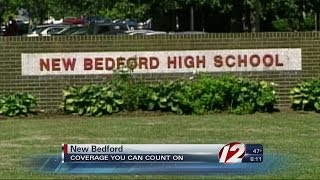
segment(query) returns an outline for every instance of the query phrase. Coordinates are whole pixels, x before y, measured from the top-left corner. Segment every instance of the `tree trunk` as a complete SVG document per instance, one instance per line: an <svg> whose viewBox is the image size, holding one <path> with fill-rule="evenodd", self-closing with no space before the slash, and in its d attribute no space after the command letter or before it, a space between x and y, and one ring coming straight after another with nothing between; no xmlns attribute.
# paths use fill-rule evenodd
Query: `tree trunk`
<svg viewBox="0 0 320 180"><path fill-rule="evenodd" d="M261 4L260 0L256 0L255 7L255 11L252 11L250 17L251 15L251 32L260 32L260 20L261 16L260 18L261 10Z"/></svg>
<svg viewBox="0 0 320 180"><path fill-rule="evenodd" d="M242 5L243 9L241 10L242 14L242 20L241 18L242 24L242 31L245 32L250 32L251 30L251 10L250 8L245 1L244 1Z"/></svg>
<svg viewBox="0 0 320 180"><path fill-rule="evenodd" d="M230 19L230 31L233 32L242 32L243 30L242 13L244 8L244 4L240 1L235 1L235 5L230 14L231 18Z"/></svg>
<svg viewBox="0 0 320 180"><path fill-rule="evenodd" d="M319 31L319 26L320 28L319 22L320 24L320 13L318 12L316 12L315 15L315 31Z"/></svg>
<svg viewBox="0 0 320 180"><path fill-rule="evenodd" d="M192 6L190 6L190 31L194 31L194 7Z"/></svg>

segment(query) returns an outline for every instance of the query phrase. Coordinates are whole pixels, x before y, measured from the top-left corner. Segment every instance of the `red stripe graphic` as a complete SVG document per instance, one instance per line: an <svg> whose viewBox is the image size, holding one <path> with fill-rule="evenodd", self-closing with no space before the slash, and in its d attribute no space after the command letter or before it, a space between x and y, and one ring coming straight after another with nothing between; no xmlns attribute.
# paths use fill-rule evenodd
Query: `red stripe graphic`
<svg viewBox="0 0 320 180"><path fill-rule="evenodd" d="M67 149L68 145L69 144L64 144L64 154L67 154L68 150L68 147Z"/></svg>

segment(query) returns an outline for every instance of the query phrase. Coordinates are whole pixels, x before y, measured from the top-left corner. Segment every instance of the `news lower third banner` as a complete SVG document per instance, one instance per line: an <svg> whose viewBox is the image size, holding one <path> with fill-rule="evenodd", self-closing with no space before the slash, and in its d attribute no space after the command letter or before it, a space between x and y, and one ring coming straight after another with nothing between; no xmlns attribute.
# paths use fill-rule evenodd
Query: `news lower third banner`
<svg viewBox="0 0 320 180"><path fill-rule="evenodd" d="M262 144L245 144L236 142L225 144L62 144L62 153L59 155L45 157L40 161L45 162L40 168L41 171L46 172L80 174L172 174L180 174L184 175L191 174L254 174L262 173L270 170L271 164L274 168L275 165L273 157L265 154Z"/></svg>
<svg viewBox="0 0 320 180"><path fill-rule="evenodd" d="M220 144L197 144L193 145L187 144L127 144L123 145L119 144L63 144L62 147L63 150L62 155L62 163L68 162L69 163L83 163L87 162L108 163L118 162L119 163L187 163L203 163L207 162L228 164L239 163L259 163L263 161L263 146L259 144L251 144L231 143L226 145Z"/></svg>

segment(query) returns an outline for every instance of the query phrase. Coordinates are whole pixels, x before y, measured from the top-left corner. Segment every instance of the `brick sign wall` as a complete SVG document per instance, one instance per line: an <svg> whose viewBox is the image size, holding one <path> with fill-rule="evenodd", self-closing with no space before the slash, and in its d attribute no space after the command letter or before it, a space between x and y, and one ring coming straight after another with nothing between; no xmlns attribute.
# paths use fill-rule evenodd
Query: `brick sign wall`
<svg viewBox="0 0 320 180"><path fill-rule="evenodd" d="M48 110L56 110L61 100L61 90L68 84L78 85L102 82L110 72L108 69L126 64L130 58L136 68L134 77L146 81L153 81L159 79L174 79L178 76L189 76L195 68L218 75L225 74L232 74L257 79L272 81L280 85L276 88L280 95L278 107L290 107L289 90L300 80L318 77L320 70L320 33L308 32L306 33L285 33L221 34L158 36L103 36L37 37L33 38L21 37L0 37L0 93L15 91L28 92L39 97L41 108Z"/></svg>

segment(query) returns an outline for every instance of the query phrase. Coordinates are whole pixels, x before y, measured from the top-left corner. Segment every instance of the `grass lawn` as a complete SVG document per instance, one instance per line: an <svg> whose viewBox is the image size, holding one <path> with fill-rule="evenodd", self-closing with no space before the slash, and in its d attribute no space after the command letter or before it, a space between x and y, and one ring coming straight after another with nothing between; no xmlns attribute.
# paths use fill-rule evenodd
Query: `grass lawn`
<svg viewBox="0 0 320 180"><path fill-rule="evenodd" d="M299 113L291 111L271 114L237 115L218 114L202 116L177 116L173 115L157 116L106 116L97 118L93 118L69 116L64 116L21 118L14 118L0 121L0 178L9 179L63 178L72 179L87 178L120 179L166 179L171 178L188 179L237 178L253 179L262 178L284 178L288 179L297 178L305 179L307 178L320 179L320 115L313 113ZM272 153L279 154L290 157L294 160L287 169L269 175L241 176L129 176L93 176L61 175L56 176L51 174L38 173L26 170L21 164L28 157L36 154L61 153L61 143L117 144L170 143L178 143L189 144L198 143L219 144L228 143L234 141L239 141L245 143L259 143L263 144L265 153Z"/></svg>

